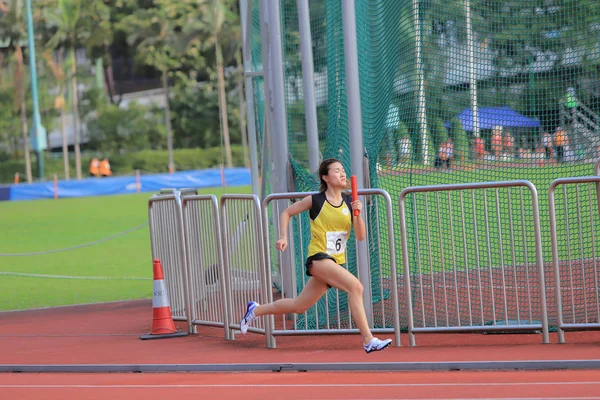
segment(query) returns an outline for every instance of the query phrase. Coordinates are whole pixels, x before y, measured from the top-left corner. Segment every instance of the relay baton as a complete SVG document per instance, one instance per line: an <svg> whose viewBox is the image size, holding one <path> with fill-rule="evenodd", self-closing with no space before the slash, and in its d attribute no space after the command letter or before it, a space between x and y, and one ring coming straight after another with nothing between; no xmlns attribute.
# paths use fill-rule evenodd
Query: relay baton
<svg viewBox="0 0 600 400"><path fill-rule="evenodd" d="M356 176L352 174L351 178L352 198L353 203L354 201L358 200L358 192ZM360 210L354 210L354 216L356 216L360 215Z"/></svg>

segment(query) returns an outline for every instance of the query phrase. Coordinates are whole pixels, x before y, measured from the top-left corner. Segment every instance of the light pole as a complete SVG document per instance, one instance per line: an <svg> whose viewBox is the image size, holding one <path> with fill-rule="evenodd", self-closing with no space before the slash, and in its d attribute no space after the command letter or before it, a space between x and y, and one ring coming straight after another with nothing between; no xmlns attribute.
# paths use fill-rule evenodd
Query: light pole
<svg viewBox="0 0 600 400"><path fill-rule="evenodd" d="M46 130L41 123L38 100L37 79L36 59L35 50L35 44L33 28L33 20L32 15L31 0L26 0L27 23L28 33L28 41L30 65L30 73L33 107L33 125L31 134L32 146L36 151L38 162L38 173L39 179L44 179L44 155L43 153L47 146Z"/></svg>

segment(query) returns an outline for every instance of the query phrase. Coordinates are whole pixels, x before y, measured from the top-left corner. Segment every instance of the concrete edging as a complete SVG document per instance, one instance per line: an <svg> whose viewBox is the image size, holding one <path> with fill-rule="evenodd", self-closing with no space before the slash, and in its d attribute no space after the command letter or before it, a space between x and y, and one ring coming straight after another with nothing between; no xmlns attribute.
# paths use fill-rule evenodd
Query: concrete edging
<svg viewBox="0 0 600 400"><path fill-rule="evenodd" d="M349 371L450 371L467 370L471 371L484 370L549 370L600 369L600 359L593 360L548 360L504 361L462 361L440 362L370 362L326 363L271 363L209 364L58 364L0 365L0 372L28 373L58 373L84 373L135 372L287 372Z"/></svg>

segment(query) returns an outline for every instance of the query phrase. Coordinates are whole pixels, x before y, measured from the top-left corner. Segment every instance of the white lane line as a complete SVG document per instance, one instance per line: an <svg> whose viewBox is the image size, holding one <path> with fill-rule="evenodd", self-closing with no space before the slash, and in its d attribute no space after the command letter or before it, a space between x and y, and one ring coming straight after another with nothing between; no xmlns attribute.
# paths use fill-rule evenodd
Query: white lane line
<svg viewBox="0 0 600 400"><path fill-rule="evenodd" d="M383 383L379 384L375 383L353 384L344 383L332 384L224 384L164 384L160 385L152 384L145 385L141 384L106 385L98 384L91 385L79 384L23 385L0 384L0 388L74 388L78 389L91 388L149 388L153 389L158 388L287 388L297 388L346 387L396 387L400 388L405 387L460 387L505 386L555 386L568 385L572 386L579 385L600 385L600 381L587 381L575 382L571 381L559 382L554 381L550 382L510 382L502 383L498 382L448 383Z"/></svg>
<svg viewBox="0 0 600 400"><path fill-rule="evenodd" d="M599 400L600 397L545 397L541 398L537 397L518 397L508 398L504 397L496 398L485 397L487 398L479 397L462 397L448 398L442 398L432 397L431 400ZM368 398L362 399L356 398L352 398L352 400L398 400L398 398ZM405 398L402 400L423 400L423 398ZM335 400L338 398L322 398L320 399L312 399L315 400Z"/></svg>
<svg viewBox="0 0 600 400"><path fill-rule="evenodd" d="M57 279L80 280L141 280L145 281L152 280L152 277L117 277L95 276L81 276L59 275L36 274L30 273L20 273L16 272L0 271L0 275L11 276L25 277L44 278Z"/></svg>

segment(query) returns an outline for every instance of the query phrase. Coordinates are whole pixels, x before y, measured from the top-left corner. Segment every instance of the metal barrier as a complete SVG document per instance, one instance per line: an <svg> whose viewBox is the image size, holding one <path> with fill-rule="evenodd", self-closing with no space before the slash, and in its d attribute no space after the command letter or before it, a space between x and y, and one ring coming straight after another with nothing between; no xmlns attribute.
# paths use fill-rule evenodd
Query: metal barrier
<svg viewBox="0 0 600 400"><path fill-rule="evenodd" d="M225 327L227 307L227 294L225 285L222 248L218 201L216 195L196 195L183 197L182 202L183 223L186 254L186 261L190 285L191 322L195 334L199 325ZM225 330L225 338L230 339L229 330Z"/></svg>
<svg viewBox="0 0 600 400"><path fill-rule="evenodd" d="M328 290L320 302L323 310L319 311L319 303L300 315L283 316L276 322L273 315L267 321L267 347L276 347L275 336L341 334L359 333L358 329L354 327L349 307L345 311L341 301L347 295L337 289L333 288ZM382 313L375 318L371 314L372 320L377 320L384 327L371 329L375 333L395 333L395 346L400 346L400 332L397 275L391 198L386 191L379 189L365 189L357 191L360 196L372 196L376 206L372 216L362 208L366 219L367 239L372 233L369 227L374 226L379 235L379 224L378 197L383 197L386 206L387 230L389 257L389 272L380 266L377 284L381 293L388 291L392 301L381 298L373 307L373 314L378 311ZM268 283L268 287L272 287L272 277L269 228L269 204L276 200L298 200L318 192L296 192L290 193L271 194L264 199L262 204L263 228L266 264L265 273ZM291 265L295 267L287 277L288 271L281 271L280 282L291 281L293 290L289 295L282 289L281 298L295 297L299 286L296 276L302 276L302 288L306 283L307 278L304 272L304 263L299 267L303 269L297 273L294 258L297 252L302 260L307 258L306 250L308 243L303 243L301 234L299 243L294 242L290 234L288 250L280 256L291 257ZM295 224L300 232L307 223L307 213L301 213L290 220L290 230ZM374 254L380 250L376 245L369 249ZM277 201L273 215L280 215ZM316 329L306 329L309 322L314 325ZM269 302L273 301L273 292L269 291ZM273 217L276 231L278 231L278 221ZM331 316L330 308L334 310Z"/></svg>
<svg viewBox="0 0 600 400"><path fill-rule="evenodd" d="M564 331L587 330L595 330L600 329L600 288L599 284L600 268L600 260L597 253L596 230L600 225L598 210L598 186L600 182L600 176L561 178L553 181L548 191L553 264L555 284L555 298L557 310L557 322L559 343L565 343ZM557 226L556 190L558 186L562 186L562 211L560 220L561 226ZM573 212L570 206L568 187L574 185L575 193L576 210ZM557 234L559 230L567 234L562 238L560 249ZM576 239L572 241L571 229L576 229ZM582 206L582 200L587 199L587 207ZM588 184L587 188L581 189L580 184ZM598 173L598 161L594 171ZM596 188L589 188L590 184L594 184ZM596 198L591 197L595 190Z"/></svg>
<svg viewBox="0 0 600 400"><path fill-rule="evenodd" d="M415 346L415 333L438 332L490 332L542 330L544 343L549 343L548 323L537 190L528 180L463 184L455 184L404 188L399 197L400 225L410 345ZM407 226L406 198L410 193L412 202L412 246L409 250ZM536 286L531 276L538 272L538 300L534 299ZM523 187L531 191L530 204L523 197ZM533 221L526 222L525 208L531 208ZM527 237L534 234L535 247L533 249ZM519 188L517 196L511 196L511 188ZM530 252L535 253L535 264L529 261ZM470 190L470 201L466 201L463 193ZM493 189L494 196L489 200L488 189ZM506 190L500 202L500 188ZM417 210L424 210L425 216L420 216ZM417 207L420 196L424 201ZM413 286L417 292L413 298ZM515 201L520 208L512 206ZM418 316L419 326L414 322ZM508 238L502 234L508 231Z"/></svg>
<svg viewBox="0 0 600 400"><path fill-rule="evenodd" d="M256 301L261 304L268 302L268 294L270 287L265 276L263 243L260 201L256 195L246 195L226 194L221 197L221 213L220 217L223 252L224 275L227 295L226 299L225 322L226 336L234 340L234 330L240 330L239 318L243 316L249 301ZM254 326L249 328L249 332L268 334L267 327L262 318L258 318L254 321Z"/></svg>
<svg viewBox="0 0 600 400"><path fill-rule="evenodd" d="M162 189L159 194L152 196L148 202L149 226L151 245L152 258L161 260L171 307L173 319L177 321L187 321L190 332L192 328L189 298L189 288L188 269L185 255L186 253L185 246L181 200L183 196L197 193L195 189Z"/></svg>

